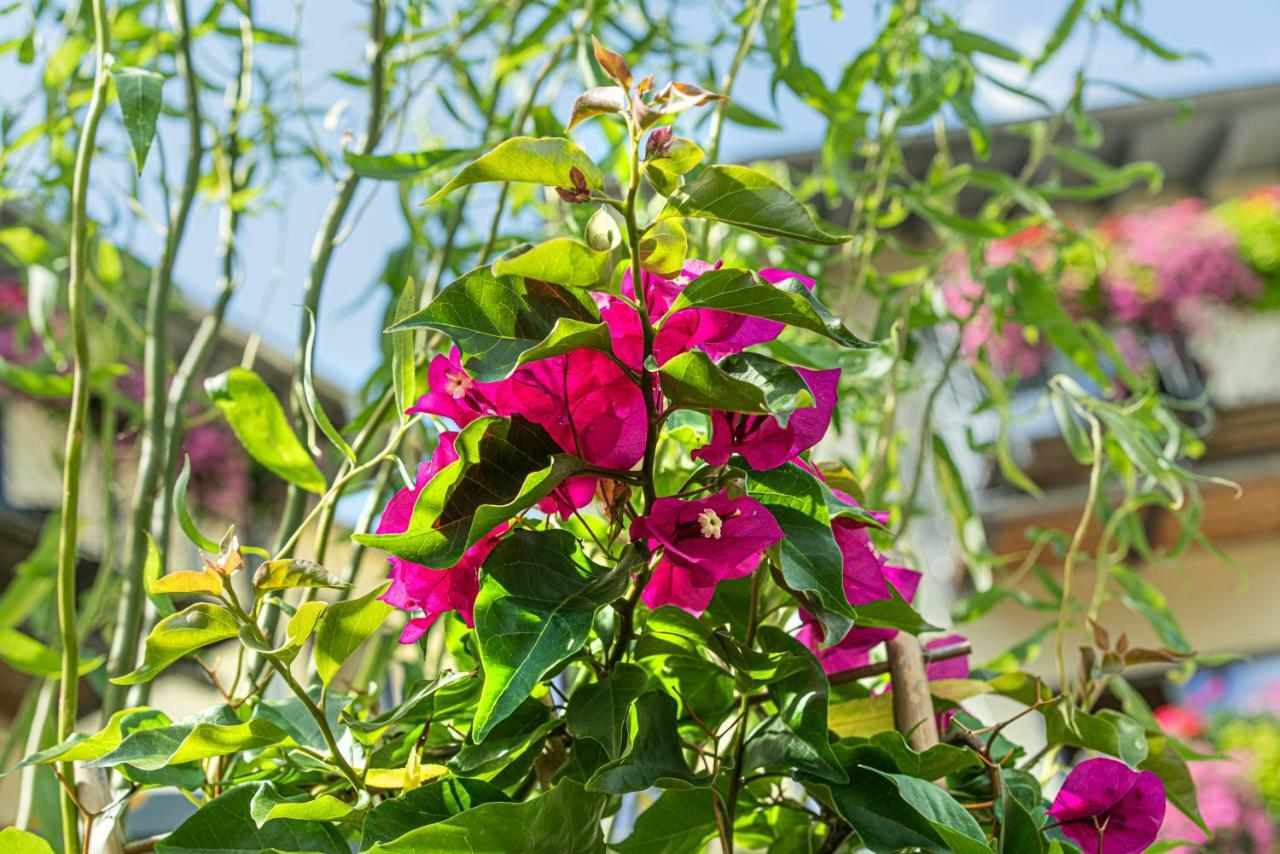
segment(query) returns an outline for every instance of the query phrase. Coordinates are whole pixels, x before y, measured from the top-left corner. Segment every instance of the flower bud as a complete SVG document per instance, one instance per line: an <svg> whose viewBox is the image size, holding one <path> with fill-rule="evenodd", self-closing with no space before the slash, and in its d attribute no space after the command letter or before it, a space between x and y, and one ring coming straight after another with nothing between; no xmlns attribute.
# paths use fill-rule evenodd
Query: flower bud
<svg viewBox="0 0 1280 854"><path fill-rule="evenodd" d="M646 159L652 159L667 156L673 141L673 131L668 127L662 127L651 132L648 138L646 148Z"/></svg>

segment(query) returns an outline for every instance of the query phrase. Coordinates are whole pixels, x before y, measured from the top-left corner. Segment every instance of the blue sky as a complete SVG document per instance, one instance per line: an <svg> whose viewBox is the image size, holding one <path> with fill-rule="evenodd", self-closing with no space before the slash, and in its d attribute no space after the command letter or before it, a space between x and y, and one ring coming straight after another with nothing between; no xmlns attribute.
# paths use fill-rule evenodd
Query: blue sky
<svg viewBox="0 0 1280 854"><path fill-rule="evenodd" d="M1212 4L1187 0L1150 0L1143 4L1144 28L1168 45L1202 50L1209 60L1169 64L1139 55L1135 48L1107 31L1092 47L1091 75L1169 97L1280 79L1280 54L1274 39L1280 28L1280 3L1275 0L1227 0ZM391 186L366 184L356 205L363 215L335 254L320 316L320 373L345 387L354 389L376 362L385 290L370 290L388 251L403 240L404 233ZM246 276L230 310L231 322L247 331L259 331L270 345L291 352L298 323L298 310L312 239L333 189L331 180L310 167L291 169L291 191L284 209L253 220L239 241ZM317 83L331 69L358 63L364 49L364 4L350 0L312 0L306 5L302 31L303 75L311 102L323 103L329 87L336 97L352 95L351 90ZM870 39L873 4L864 0L846 0L844 17L834 22L824 1L803 4L798 26L801 55L833 84L841 68ZM1050 0L955 0L946 4L966 28L990 34L1034 53L1053 25L1063 3ZM810 149L819 142L820 127L785 94L778 103L784 132L762 132L729 126L722 151L724 159L738 159ZM178 280L185 295L197 305L208 305L214 298L216 209L197 205L178 266ZM1089 46L1076 37L1037 79L1036 90L1056 102L1069 89L1071 76ZM734 95L757 111L769 109L768 71L746 66ZM1027 111L1000 90L980 91L978 107L993 122L1025 115ZM360 105L355 103L329 127L317 127L329 148L336 148L343 131L362 126ZM268 26L289 31L294 3L258 4ZM181 128L170 120L164 134L171 165L181 153ZM30 71L12 68L13 54L0 59L0 79L24 80ZM1123 99L1117 93L1096 90L1090 104L1100 107ZM156 199L143 199L152 212L160 210ZM410 126L427 124L430 117L417 116ZM144 235L143 255L156 239ZM399 146L414 148L412 133Z"/></svg>

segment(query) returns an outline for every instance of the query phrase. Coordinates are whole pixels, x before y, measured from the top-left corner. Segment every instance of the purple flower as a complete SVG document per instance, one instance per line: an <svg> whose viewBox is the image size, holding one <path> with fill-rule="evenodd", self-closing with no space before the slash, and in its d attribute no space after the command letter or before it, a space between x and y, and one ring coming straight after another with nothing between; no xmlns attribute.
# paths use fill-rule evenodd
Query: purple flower
<svg viewBox="0 0 1280 854"><path fill-rule="evenodd" d="M1122 762L1108 758L1095 758L1078 764L1069 774L1048 812L1057 822L1064 835L1088 854L1138 854L1154 842L1164 818L1166 806L1164 785L1152 771L1134 771Z"/></svg>
<svg viewBox="0 0 1280 854"><path fill-rule="evenodd" d="M718 582L748 575L757 567L762 551L782 539L783 533L773 516L758 502L748 497L730 498L723 492L703 499L687 500L671 497L656 499L649 515L638 519L632 524L631 535L634 540L645 539L651 550L662 550L652 578L645 588L642 600L651 608L672 604L698 615L708 606Z"/></svg>
<svg viewBox="0 0 1280 854"><path fill-rule="evenodd" d="M711 417L712 430L710 442L691 455L711 465L724 465L733 454L741 454L751 467L758 470L769 470L792 460L822 439L829 427L836 400L840 369L819 371L797 368L812 392L816 406L795 410L784 427L771 415L755 415L712 410Z"/></svg>
<svg viewBox="0 0 1280 854"><path fill-rule="evenodd" d="M381 599L394 607L411 612L422 610L423 615L409 619L401 635L400 643L412 643L421 637L439 617L450 611L457 611L468 626L472 625L474 604L478 593L478 570L507 528L505 522L471 547L455 565L445 568L431 568L393 556L389 557L391 585ZM418 497L432 478L458 458L454 445L458 433L444 432L430 460L420 465L413 487L405 487L393 495L383 512L375 533L402 533L408 529Z"/></svg>

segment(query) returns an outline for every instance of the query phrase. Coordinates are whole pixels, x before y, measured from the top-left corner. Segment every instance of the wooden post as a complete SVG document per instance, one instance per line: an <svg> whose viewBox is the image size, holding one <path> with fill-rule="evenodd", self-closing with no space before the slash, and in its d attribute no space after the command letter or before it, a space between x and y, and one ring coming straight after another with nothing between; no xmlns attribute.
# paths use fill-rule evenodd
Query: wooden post
<svg viewBox="0 0 1280 854"><path fill-rule="evenodd" d="M895 725L914 751L922 752L939 743L939 736L934 715L922 647L917 637L905 632L900 632L886 643L891 678Z"/></svg>

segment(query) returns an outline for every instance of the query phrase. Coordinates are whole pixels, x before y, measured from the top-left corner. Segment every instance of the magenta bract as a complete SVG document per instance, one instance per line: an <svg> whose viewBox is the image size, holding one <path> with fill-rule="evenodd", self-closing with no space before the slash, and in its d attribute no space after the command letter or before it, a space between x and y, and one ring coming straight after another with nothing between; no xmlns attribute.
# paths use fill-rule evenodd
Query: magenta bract
<svg viewBox="0 0 1280 854"><path fill-rule="evenodd" d="M652 550L662 552L651 582L645 587L644 602L652 608L672 604L699 615L709 603L718 582L748 575L754 570L764 549L781 540L784 532L764 505L748 497L729 498L726 492L702 499L686 500L671 497L655 500L650 515L635 520L631 529L632 539L645 539Z"/></svg>
<svg viewBox="0 0 1280 854"><path fill-rule="evenodd" d="M713 410L711 414L712 429L710 442L691 455L711 465L724 465L733 454L740 454L753 469L768 470L789 462L821 440L829 427L836 400L840 369L819 371L797 368L813 394L815 406L795 410L784 427L772 415L754 415Z"/></svg>
<svg viewBox="0 0 1280 854"><path fill-rule="evenodd" d="M1081 763L1071 771L1048 812L1058 823L1064 835L1088 854L1138 854L1154 842L1164 817L1166 806L1164 785L1152 771L1134 771L1122 762L1108 758L1094 758Z"/></svg>

